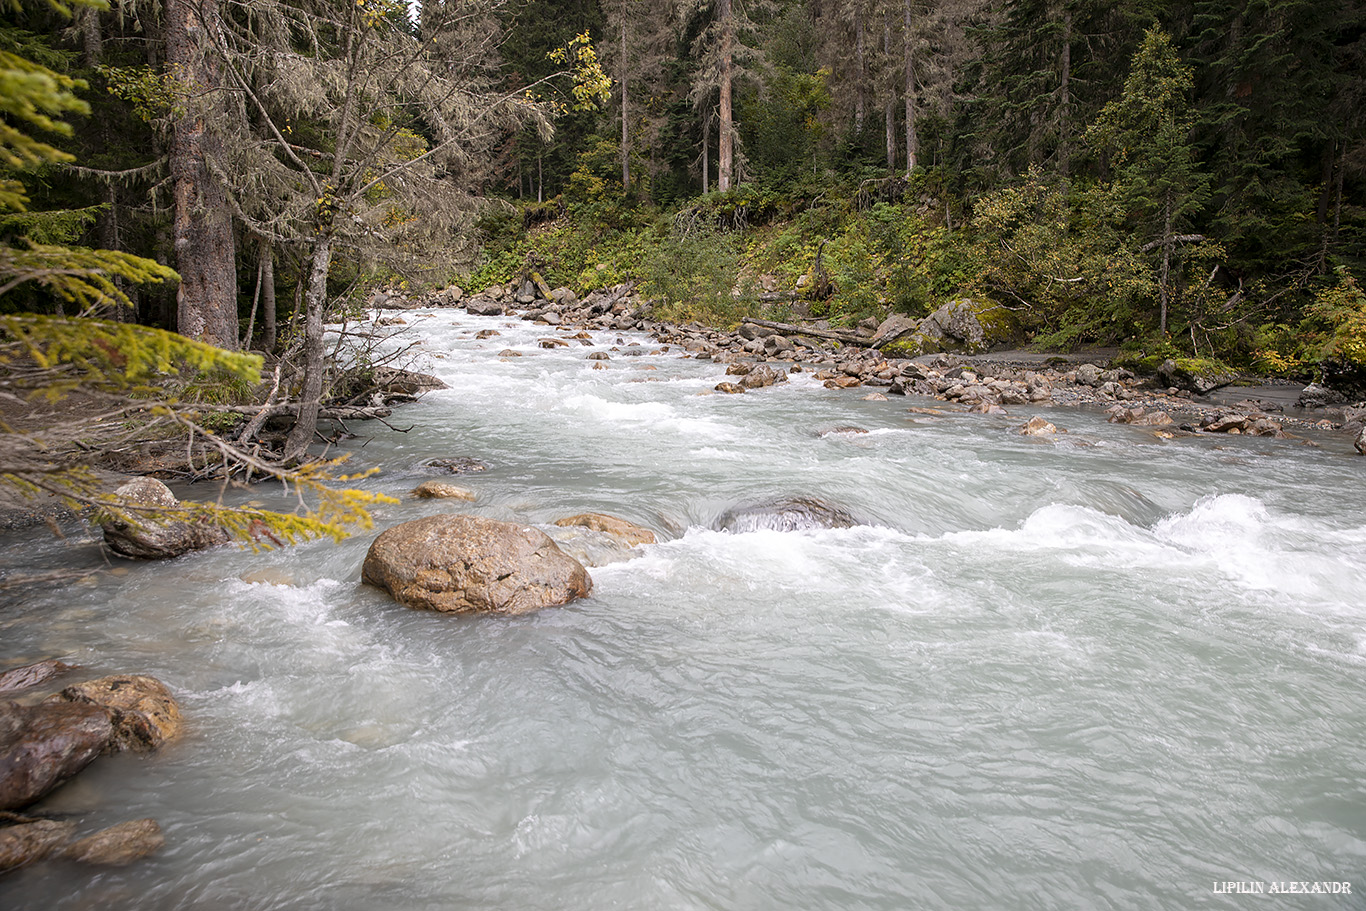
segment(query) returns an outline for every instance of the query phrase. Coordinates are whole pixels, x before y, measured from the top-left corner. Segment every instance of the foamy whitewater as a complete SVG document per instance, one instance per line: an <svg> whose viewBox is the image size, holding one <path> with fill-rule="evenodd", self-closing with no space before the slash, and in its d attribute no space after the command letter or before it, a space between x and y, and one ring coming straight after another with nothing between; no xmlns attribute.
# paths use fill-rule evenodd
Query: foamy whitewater
<svg viewBox="0 0 1366 911"><path fill-rule="evenodd" d="M150 672L178 692L189 733L157 755L104 757L40 807L96 826L152 815L167 832L163 854L124 870L44 864L0 880L0 909L516 909L1020 909L1359 908L1366 904L1366 468L1344 438L1320 436L1321 449L1285 441L1216 437L1167 441L1091 412L1014 409L1010 416L908 414L927 400L861 401L862 391L825 391L808 374L745 396L707 395L724 368L670 351L630 358L610 349L653 342L629 333L594 333L594 347L539 348L554 329L451 311L415 311L406 338L450 387L396 413L393 425L359 424L344 450L383 473L363 483L404 500L375 510L376 528L448 510L540 525L584 510L612 513L654 528L662 540L629 561L594 569L592 598L518 619L460 618L410 611L358 582L370 534L254 555L228 547L158 565L105 561L93 540L51 541L44 530L0 538L5 572L88 569L86 579L8 591L0 616L0 662L62 657L98 673ZM782 496L819 497L863 522L851 529L731 533L712 530L728 509ZM464 456L486 461L489 470L454 480L479 492L475 504L409 500L428 459ZM1351 894L1245 896L1221 884L1350 881ZM1053 441L1019 436L1015 429L1036 412L1071 432ZM273 488L241 495L286 506ZM584 357L608 350L606 371Z"/></svg>

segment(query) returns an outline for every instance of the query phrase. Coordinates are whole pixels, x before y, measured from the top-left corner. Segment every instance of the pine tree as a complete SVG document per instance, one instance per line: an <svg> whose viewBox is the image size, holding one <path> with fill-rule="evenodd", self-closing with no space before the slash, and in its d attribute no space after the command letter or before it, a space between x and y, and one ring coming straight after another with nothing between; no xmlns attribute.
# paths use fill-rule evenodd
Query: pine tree
<svg viewBox="0 0 1366 911"><path fill-rule="evenodd" d="M1190 105L1193 71L1181 61L1168 34L1156 27L1149 30L1135 56L1121 97L1104 107L1088 135L1094 146L1109 153L1116 171L1115 191L1137 217L1144 250L1158 251L1159 333L1166 335L1174 284L1172 270L1179 245L1204 240L1203 234L1181 233L1209 199L1209 179L1200 166L1190 134L1195 117Z"/></svg>

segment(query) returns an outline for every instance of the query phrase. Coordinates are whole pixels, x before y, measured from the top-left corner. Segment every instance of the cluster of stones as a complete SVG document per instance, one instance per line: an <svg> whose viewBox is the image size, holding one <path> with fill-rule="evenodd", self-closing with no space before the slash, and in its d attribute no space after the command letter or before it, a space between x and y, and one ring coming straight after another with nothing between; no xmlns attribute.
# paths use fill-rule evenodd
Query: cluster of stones
<svg viewBox="0 0 1366 911"><path fill-rule="evenodd" d="M165 843L159 824L151 818L128 821L81 837L78 822L13 811L26 811L101 756L121 752L151 752L178 736L182 720L177 703L163 683L142 675L114 675L71 685L35 703L27 692L76 668L53 659L0 673L0 805L0 874L53 856L99 865L123 865L155 853ZM20 694L25 701L9 701Z"/></svg>

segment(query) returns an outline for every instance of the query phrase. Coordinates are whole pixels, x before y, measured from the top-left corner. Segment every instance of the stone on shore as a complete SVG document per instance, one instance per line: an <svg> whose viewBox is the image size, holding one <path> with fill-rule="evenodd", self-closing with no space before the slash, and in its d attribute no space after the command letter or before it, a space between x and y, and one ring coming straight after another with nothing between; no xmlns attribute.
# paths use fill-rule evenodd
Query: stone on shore
<svg viewBox="0 0 1366 911"><path fill-rule="evenodd" d="M398 602L410 607L449 613L489 613L515 615L565 603L590 594L592 582L582 564L566 555L542 530L476 516L445 514L403 523L380 534L371 545L362 567L362 582L384 589Z"/></svg>
<svg viewBox="0 0 1366 911"><path fill-rule="evenodd" d="M226 543L229 535L223 528L203 522L191 522L158 516L155 510L176 508L178 500L161 481L148 477L134 479L119 487L114 494L128 508L151 508L135 524L112 518L101 523L105 542L114 552L127 557L142 559L162 559L175 557L185 553Z"/></svg>
<svg viewBox="0 0 1366 911"><path fill-rule="evenodd" d="M170 691L163 683L150 676L138 675L112 675L65 688L56 696L48 698L50 702L60 701L97 706L108 712L113 724L113 737L109 745L116 751L152 751L179 735L181 724L181 716L178 705Z"/></svg>
<svg viewBox="0 0 1366 911"><path fill-rule="evenodd" d="M104 751L115 734L109 713L96 705L46 702L38 705L24 706L14 703L0 703L0 810L11 810L24 807L42 798L84 768Z"/></svg>

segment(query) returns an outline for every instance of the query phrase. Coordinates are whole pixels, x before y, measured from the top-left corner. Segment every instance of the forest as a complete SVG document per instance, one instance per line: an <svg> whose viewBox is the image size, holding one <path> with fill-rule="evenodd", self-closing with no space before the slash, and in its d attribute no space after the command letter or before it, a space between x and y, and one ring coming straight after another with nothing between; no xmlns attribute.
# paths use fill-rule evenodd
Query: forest
<svg viewBox="0 0 1366 911"><path fill-rule="evenodd" d="M272 352L300 364L321 362L323 323L381 287L415 289L509 281L534 264L550 282L579 290L636 281L663 318L733 324L743 313L827 318L837 325L895 313L923 315L950 298L971 297L1008 311L1021 341L1046 349L1115 344L1136 355L1217 358L1239 370L1356 383L1366 360L1366 300L1359 283L1366 251L1366 11L1352 0L1120 0L674 0L480 0L405 4L380 0L166 0L10 2L0 34L3 103L0 281L4 314L90 314L169 330L224 349ZM298 398L317 402L321 370L303 370ZM313 430L302 426L287 450L297 458Z"/></svg>

